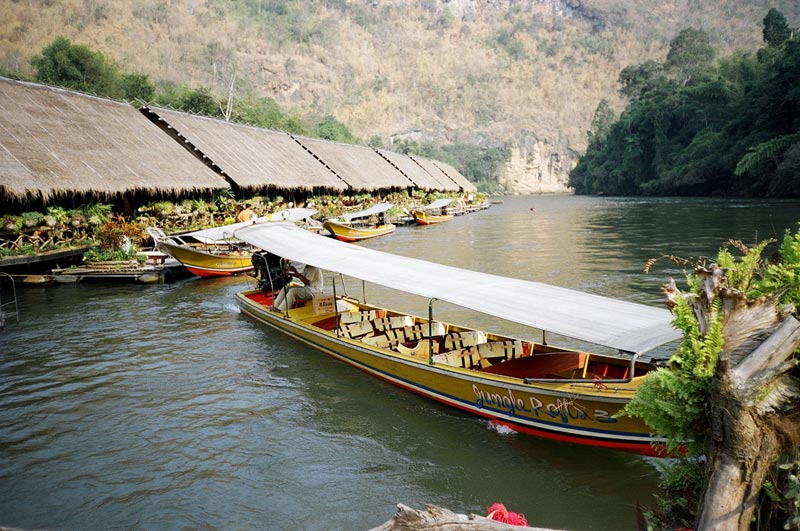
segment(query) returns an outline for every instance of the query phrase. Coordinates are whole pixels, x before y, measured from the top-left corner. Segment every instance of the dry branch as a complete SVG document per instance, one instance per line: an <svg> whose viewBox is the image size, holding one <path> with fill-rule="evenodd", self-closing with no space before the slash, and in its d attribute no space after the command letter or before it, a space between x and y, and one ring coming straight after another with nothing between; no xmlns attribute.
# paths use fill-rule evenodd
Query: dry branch
<svg viewBox="0 0 800 531"><path fill-rule="evenodd" d="M402 504L398 504L396 513L391 520L369 531L511 531L516 530L539 531L555 531L544 528L515 526L492 520L482 516L471 514L467 515L455 513L449 510L433 505L427 505L425 511L413 509Z"/></svg>

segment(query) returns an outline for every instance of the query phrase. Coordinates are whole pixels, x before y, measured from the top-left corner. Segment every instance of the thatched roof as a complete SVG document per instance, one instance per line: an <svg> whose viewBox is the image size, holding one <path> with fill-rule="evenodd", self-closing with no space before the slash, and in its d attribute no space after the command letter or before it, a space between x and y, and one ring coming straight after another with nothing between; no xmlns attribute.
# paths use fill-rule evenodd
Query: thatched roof
<svg viewBox="0 0 800 531"><path fill-rule="evenodd" d="M245 189L272 187L280 189L326 189L338 191L372 191L395 188L415 188L444 191L475 190L474 186L448 165L446 172L457 176L452 179L430 161L423 165L402 154L360 146L289 134L156 107L143 107L142 112L162 129L198 157L239 187Z"/></svg>
<svg viewBox="0 0 800 531"><path fill-rule="evenodd" d="M438 179L436 176L432 175L407 155L386 150L380 149L377 152L402 172L414 183L415 187L424 190L458 191L458 187L453 182L448 179Z"/></svg>
<svg viewBox="0 0 800 531"><path fill-rule="evenodd" d="M151 123L129 104L36 84L0 78L0 196L18 200L28 197L47 199L52 197L74 193L94 194L103 197L138 191L172 193L225 188L229 185L219 176L165 136L158 133Z"/></svg>
<svg viewBox="0 0 800 531"><path fill-rule="evenodd" d="M363 191L370 191L393 188L409 188L414 186L414 182L410 179L372 149L367 147L299 136L296 139L311 153L319 159L345 181L352 190Z"/></svg>
<svg viewBox="0 0 800 531"><path fill-rule="evenodd" d="M447 163L439 161L432 161L434 165L440 169L446 176L457 184L463 191L470 192L477 192L477 187L457 170L454 167Z"/></svg>
<svg viewBox="0 0 800 531"><path fill-rule="evenodd" d="M477 191L476 187L451 166L442 162L429 159L415 155L410 155L410 158L413 160L438 180L442 182L450 182L454 186L456 190L460 189L466 191Z"/></svg>
<svg viewBox="0 0 800 531"><path fill-rule="evenodd" d="M302 145L289 134L156 107L145 107L141 111L167 133L219 171L241 188L250 189L273 187L280 189L311 189L319 187L335 190L347 189L347 184L304 149Z"/></svg>

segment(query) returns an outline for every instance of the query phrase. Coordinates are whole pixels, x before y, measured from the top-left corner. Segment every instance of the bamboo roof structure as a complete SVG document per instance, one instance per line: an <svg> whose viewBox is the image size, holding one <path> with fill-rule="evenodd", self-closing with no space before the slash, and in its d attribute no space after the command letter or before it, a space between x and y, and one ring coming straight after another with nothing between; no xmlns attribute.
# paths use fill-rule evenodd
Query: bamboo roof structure
<svg viewBox="0 0 800 531"><path fill-rule="evenodd" d="M377 152L411 180L416 188L423 190L457 191L458 187L450 179L440 179L430 173L412 159L407 155L378 148Z"/></svg>
<svg viewBox="0 0 800 531"><path fill-rule="evenodd" d="M450 165L439 161L435 161L416 155L410 155L410 158L438 180L442 182L449 182L453 184L456 190L460 189L467 192L473 192L478 189L462 175Z"/></svg>
<svg viewBox="0 0 800 531"><path fill-rule="evenodd" d="M437 166L444 175L456 183L463 191L470 192L476 192L478 188L456 169L448 163L440 161L432 161L435 166Z"/></svg>
<svg viewBox="0 0 800 531"><path fill-rule="evenodd" d="M242 189L254 189L266 187L274 187L280 189L306 189L323 188L341 191L349 187L346 182L307 151L294 137L285 133L157 107L148 106L140 109L147 117L173 138Z"/></svg>
<svg viewBox="0 0 800 531"><path fill-rule="evenodd" d="M37 84L0 78L0 197L6 200L44 199L77 193L94 195L103 198L137 191L175 193L228 188L226 181L165 136L157 133L150 122L130 104Z"/></svg>
<svg viewBox="0 0 800 531"><path fill-rule="evenodd" d="M297 136L296 139L311 153L345 181L350 189L357 191L371 191L394 188L410 188L415 187L413 181L373 150L367 147L319 139Z"/></svg>

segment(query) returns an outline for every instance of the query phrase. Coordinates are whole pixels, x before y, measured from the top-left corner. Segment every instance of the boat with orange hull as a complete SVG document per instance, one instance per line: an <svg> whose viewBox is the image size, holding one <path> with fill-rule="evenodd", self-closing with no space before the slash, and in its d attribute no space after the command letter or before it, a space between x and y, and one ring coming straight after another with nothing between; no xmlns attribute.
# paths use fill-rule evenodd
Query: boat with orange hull
<svg viewBox="0 0 800 531"><path fill-rule="evenodd" d="M420 225L428 225L440 223L452 220L455 216L447 211L447 207L452 203L452 199L445 198L434 201L431 204L416 208L413 213L416 223Z"/></svg>
<svg viewBox="0 0 800 531"><path fill-rule="evenodd" d="M251 289L236 294L236 301L244 315L394 385L521 432L561 441L658 456L661 439L650 432L641 419L618 415L656 364L639 356L682 336L667 310L593 295L548 285L460 269L348 245L302 231L286 223L241 229L237 234L243 240L281 257L430 299L426 318L338 295L334 277L333 289L298 307L279 312L271 310L273 290ZM623 351L625 356L597 353L570 348L560 348L543 341L520 339L435 320L432 305L439 299L513 322Z"/></svg>

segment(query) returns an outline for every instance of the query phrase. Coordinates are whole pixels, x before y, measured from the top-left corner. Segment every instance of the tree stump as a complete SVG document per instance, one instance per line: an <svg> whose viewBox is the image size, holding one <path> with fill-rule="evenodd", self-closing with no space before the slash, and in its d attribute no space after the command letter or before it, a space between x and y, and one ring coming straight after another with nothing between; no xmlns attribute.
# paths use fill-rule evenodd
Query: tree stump
<svg viewBox="0 0 800 531"><path fill-rule="evenodd" d="M797 364L794 354L800 347L800 323L794 317L783 315L777 307L777 294L750 301L743 292L728 287L722 269L713 265L711 269L697 268L695 272L703 282L703 294L690 302L701 328L707 327L713 318L713 301L721 301L723 348L718 357L709 400L710 441L707 453L709 472L697 525L698 531L747 531L750 527L760 491L769 472L782 455L789 453L800 444L800 381L791 372ZM666 290L669 296L678 294L674 284Z"/></svg>
<svg viewBox="0 0 800 531"><path fill-rule="evenodd" d="M551 529L510 525L473 514L468 515L458 514L434 505L427 505L425 511L416 510L402 504L398 504L396 513L392 519L369 531L515 531L523 530L532 531L555 531Z"/></svg>

